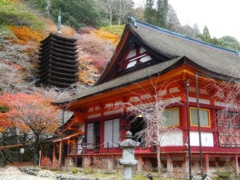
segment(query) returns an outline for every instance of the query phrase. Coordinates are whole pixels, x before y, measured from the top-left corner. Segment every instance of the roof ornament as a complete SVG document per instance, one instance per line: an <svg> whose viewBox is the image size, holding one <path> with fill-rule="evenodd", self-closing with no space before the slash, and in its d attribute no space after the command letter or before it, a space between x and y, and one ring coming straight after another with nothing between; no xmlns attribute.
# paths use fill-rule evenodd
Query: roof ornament
<svg viewBox="0 0 240 180"><path fill-rule="evenodd" d="M61 34L62 34L61 29L61 9L59 9L58 22L58 32L56 33Z"/></svg>
<svg viewBox="0 0 240 180"><path fill-rule="evenodd" d="M137 28L136 20L132 17L128 16L127 19L128 17L128 21L129 25L130 23L134 25L135 28Z"/></svg>

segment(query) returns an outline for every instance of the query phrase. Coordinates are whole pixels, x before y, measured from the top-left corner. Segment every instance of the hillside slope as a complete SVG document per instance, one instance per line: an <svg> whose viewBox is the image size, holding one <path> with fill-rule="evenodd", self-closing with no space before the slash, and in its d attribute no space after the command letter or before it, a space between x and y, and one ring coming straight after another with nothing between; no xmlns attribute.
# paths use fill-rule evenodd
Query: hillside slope
<svg viewBox="0 0 240 180"><path fill-rule="evenodd" d="M0 2L0 20L2 23L0 26L0 82L1 92L15 93L18 92L26 92L30 93L36 91L40 92L54 99L60 95L47 95L46 90L49 92L54 92L57 88L52 87L53 91L49 90L52 88L38 88L34 86L36 79L37 66L38 58L39 42L47 37L51 33L57 33L57 27L51 19L46 19L38 12L34 11L19 1L4 0ZM73 38L77 39L78 49L79 73L79 81L74 87L86 88L93 85L101 73L106 64L110 59L115 49L120 37L111 33L105 31L87 27L78 32L70 27L65 26L61 26L62 36L69 38Z"/></svg>

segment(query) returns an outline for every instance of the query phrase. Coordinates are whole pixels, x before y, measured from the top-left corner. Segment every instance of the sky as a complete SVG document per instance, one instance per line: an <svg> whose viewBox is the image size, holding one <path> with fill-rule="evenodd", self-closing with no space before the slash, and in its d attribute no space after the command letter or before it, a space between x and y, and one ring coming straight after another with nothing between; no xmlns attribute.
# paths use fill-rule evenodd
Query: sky
<svg viewBox="0 0 240 180"><path fill-rule="evenodd" d="M198 26L201 32L206 24L207 28L208 27L211 37L219 38L226 35L234 36L240 43L240 0L227 0L229 1L223 0L168 0L168 3L172 5L180 21L181 25L187 25L193 26L195 22ZM135 4L142 5L144 4L145 0L134 0Z"/></svg>

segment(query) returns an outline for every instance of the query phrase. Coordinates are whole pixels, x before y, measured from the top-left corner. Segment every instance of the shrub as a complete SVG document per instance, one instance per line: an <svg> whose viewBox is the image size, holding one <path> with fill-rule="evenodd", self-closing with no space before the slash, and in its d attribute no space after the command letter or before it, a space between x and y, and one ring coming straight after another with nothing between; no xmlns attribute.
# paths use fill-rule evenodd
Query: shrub
<svg viewBox="0 0 240 180"><path fill-rule="evenodd" d="M93 173L92 160L91 158L87 157L85 157L83 161L83 165L84 171L86 174L92 174Z"/></svg>
<svg viewBox="0 0 240 180"><path fill-rule="evenodd" d="M13 42L17 42L18 39L17 38L13 32L6 26L4 25L0 25L0 37L4 39L9 39L13 41Z"/></svg>
<svg viewBox="0 0 240 180"><path fill-rule="evenodd" d="M100 30L102 30L107 31L120 37L122 35L125 25L112 25L105 27L101 27Z"/></svg>
<svg viewBox="0 0 240 180"><path fill-rule="evenodd" d="M93 31L95 35L102 39L103 39L107 40L111 42L115 45L117 45L119 42L120 38L121 37L117 35L107 31L101 30L95 30Z"/></svg>
<svg viewBox="0 0 240 180"><path fill-rule="evenodd" d="M40 41L42 38L42 36L40 32L38 31L31 30L31 29L25 26L22 27L8 26L10 30L11 29L14 33L15 35L18 39L20 44L26 44L29 40L36 41Z"/></svg>
<svg viewBox="0 0 240 180"><path fill-rule="evenodd" d="M73 168L74 164L74 163L72 158L66 158L65 161L65 166L67 170L70 170L72 166Z"/></svg>
<svg viewBox="0 0 240 180"><path fill-rule="evenodd" d="M41 163L42 167L49 169L51 168L52 164L51 160L49 159L51 158L45 157L43 158Z"/></svg>
<svg viewBox="0 0 240 180"><path fill-rule="evenodd" d="M59 169L60 167L60 162L55 158L54 157L52 164L52 168L55 169Z"/></svg>

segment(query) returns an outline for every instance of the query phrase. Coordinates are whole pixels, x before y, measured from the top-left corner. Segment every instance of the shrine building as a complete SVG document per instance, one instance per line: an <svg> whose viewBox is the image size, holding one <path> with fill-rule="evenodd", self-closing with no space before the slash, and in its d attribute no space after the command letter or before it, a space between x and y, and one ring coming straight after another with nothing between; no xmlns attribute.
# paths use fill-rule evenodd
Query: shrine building
<svg viewBox="0 0 240 180"><path fill-rule="evenodd" d="M239 91L237 93L237 85L239 85L239 73L240 59L239 54L235 51L216 46L169 31L131 18L129 22L125 27L123 34L114 54L100 77L94 86L69 98L53 103L66 110L73 112L74 116L65 123L63 130L64 135L63 140L59 139L53 141L55 147L61 147L63 142L65 147L64 152L64 157L71 157L77 162L82 156L91 158L121 156L122 150L118 145L119 141L124 140L126 131L131 131L135 140L140 142L140 146L135 149L135 158L140 161L150 161L154 167L157 163L157 140L160 144L161 164L169 171L173 171L175 166L188 166L190 156L191 164L203 163L204 172L208 172L211 166L223 166L228 162L233 163L236 173L239 171L240 144ZM157 129L158 121L150 123L144 116L148 115L154 117L154 113L157 115L156 106L161 107L159 111L161 115L159 119L164 119L165 123ZM53 158L61 158L61 149L58 157L53 150ZM145 135L139 137L135 136L145 129ZM173 102L164 105L163 102ZM158 137L156 131L160 132ZM156 136L161 139L156 140Z"/></svg>

